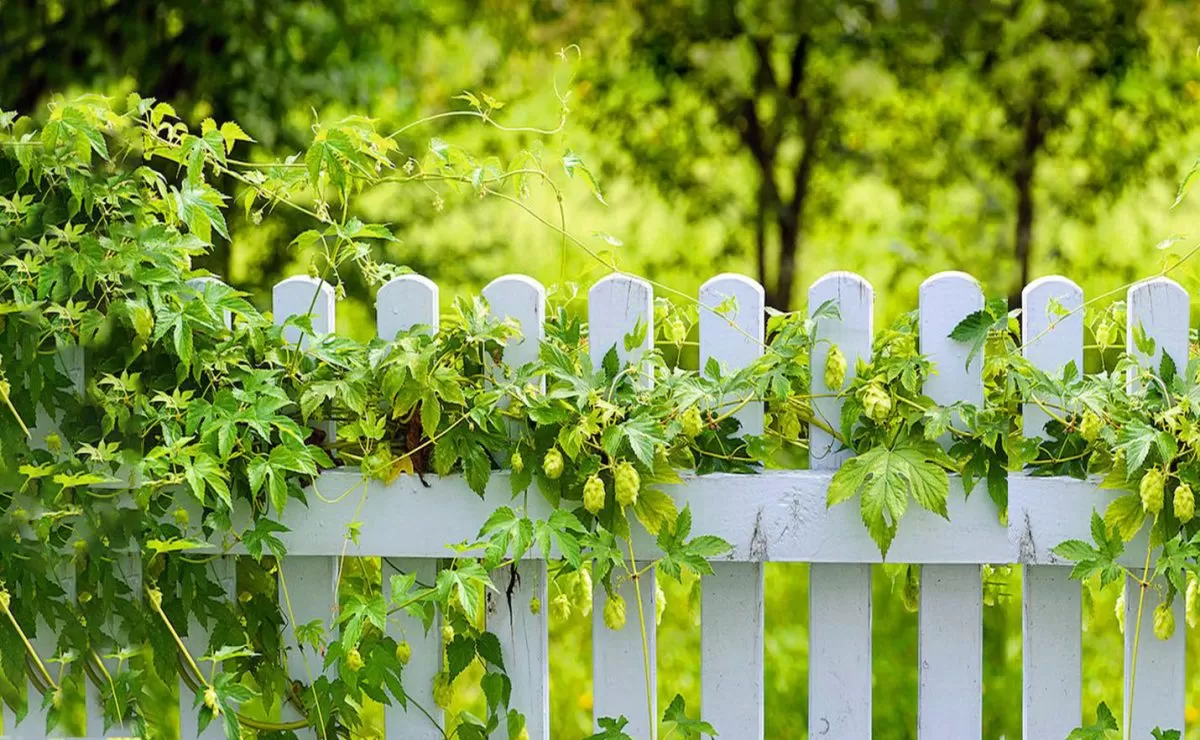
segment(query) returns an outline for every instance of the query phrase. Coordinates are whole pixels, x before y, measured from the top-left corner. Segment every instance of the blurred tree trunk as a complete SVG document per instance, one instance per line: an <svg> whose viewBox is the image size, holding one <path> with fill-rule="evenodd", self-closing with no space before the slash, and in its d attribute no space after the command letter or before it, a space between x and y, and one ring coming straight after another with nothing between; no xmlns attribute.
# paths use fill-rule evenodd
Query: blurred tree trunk
<svg viewBox="0 0 1200 740"><path fill-rule="evenodd" d="M818 153L818 146L826 112L807 98L804 83L811 42L810 34L802 33L790 51L788 80L782 84L776 77L771 60L771 40L759 37L751 40L757 61L752 95L742 101L740 134L758 169L759 185L756 195L755 254L758 277L764 288L767 304L782 311L790 309L804 233L804 210ZM798 159L791 169L791 192L786 195L779 188L779 148L790 123L801 131L803 147ZM768 230L772 222L779 239L779 248L773 263L767 248ZM765 98L774 98L773 118L766 122L759 113L759 101Z"/></svg>
<svg viewBox="0 0 1200 740"><path fill-rule="evenodd" d="M1018 273L1018 281L1009 294L1010 307L1019 307L1023 288L1029 283L1030 275L1031 251L1035 213L1033 189L1037 158L1045 138L1042 122L1043 118L1040 108L1036 103L1032 103L1026 116L1020 153L1013 175L1013 183L1017 198L1016 216L1014 234L1014 252Z"/></svg>

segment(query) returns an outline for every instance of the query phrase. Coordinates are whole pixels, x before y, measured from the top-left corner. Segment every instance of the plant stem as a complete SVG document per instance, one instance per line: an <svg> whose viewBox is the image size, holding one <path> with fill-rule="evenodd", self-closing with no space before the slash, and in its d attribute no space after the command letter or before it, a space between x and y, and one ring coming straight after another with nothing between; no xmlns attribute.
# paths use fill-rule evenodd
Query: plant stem
<svg viewBox="0 0 1200 740"><path fill-rule="evenodd" d="M644 608L640 584L640 577L634 552L632 537L631 535L628 542L631 574L638 611L638 624L642 643L643 663L645 682L647 712L649 724L650 740L655 740L657 732L654 709L654 688L651 682L651 672L649 648Z"/></svg>
<svg viewBox="0 0 1200 740"><path fill-rule="evenodd" d="M1149 568L1152 549L1151 539L1148 535L1147 542L1147 549L1142 573L1142 577L1139 581L1140 589L1137 613L1135 624L1135 633L1131 663L1124 736L1125 740L1130 740L1132 731L1133 703L1136 684L1138 653L1140 641L1140 631L1146 594L1149 584L1146 575ZM1157 515L1150 528L1151 532L1157 520Z"/></svg>

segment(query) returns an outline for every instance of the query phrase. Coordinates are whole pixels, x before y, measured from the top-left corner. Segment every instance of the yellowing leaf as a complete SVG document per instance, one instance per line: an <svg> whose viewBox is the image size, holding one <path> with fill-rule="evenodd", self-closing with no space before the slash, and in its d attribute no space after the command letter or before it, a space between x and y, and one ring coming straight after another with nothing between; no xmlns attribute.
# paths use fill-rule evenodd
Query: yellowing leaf
<svg viewBox="0 0 1200 740"><path fill-rule="evenodd" d="M240 141L254 142L252 138L248 136L238 124L232 121L227 121L220 126L220 134L225 143L226 153L231 152L235 142Z"/></svg>

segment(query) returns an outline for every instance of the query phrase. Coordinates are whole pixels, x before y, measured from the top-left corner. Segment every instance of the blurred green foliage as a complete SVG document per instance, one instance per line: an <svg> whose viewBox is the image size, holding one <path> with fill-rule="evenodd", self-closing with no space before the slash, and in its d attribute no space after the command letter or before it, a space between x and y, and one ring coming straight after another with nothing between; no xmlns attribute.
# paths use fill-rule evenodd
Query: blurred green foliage
<svg viewBox="0 0 1200 740"><path fill-rule="evenodd" d="M461 90L485 91L506 104L494 117L504 125L555 128L560 117L555 85L570 93L571 117L545 147L579 152L603 184L603 204L581 187L566 195L567 228L625 268L691 293L714 272L737 271L759 277L776 307L797 306L813 278L836 268L859 272L875 284L881 321L913 308L919 283L938 269L963 269L982 279L989 294L1013 296L1029 277L1063 272L1095 296L1161 268L1172 252L1156 248L1174 237L1195 235L1196 205L1172 207L1178 182L1200 148L1198 129L1200 7L1182 0L986 0L982 2L614 0L587 4L544 0L368 0L162 3L151 0L7 0L0 4L0 107L35 114L53 94L139 92L169 100L194 126L207 116L239 121L266 151L287 154L307 138L311 124L355 112L377 117L383 130L438 111L467 110ZM401 199L392 185L360 199L367 220L391 221L402 241L383 257L435 279L446 302L507 272L525 272L545 282L590 281L605 269L543 225L507 204L446 191ZM767 566L767 737L804 737L807 711L807 568L774 564ZM915 735L916 622L880 568L875 574L875 733L882 739ZM1014 570L989 591L1011 594L985 610L985 737L1020 736L1020 577ZM231 237L205 266L263 299L274 281L307 270L308 255L287 249L296 229L282 212L262 226L231 210ZM580 737L590 725L590 621L577 617L553 628L553 737ZM698 586L664 584L670 607L659 634L660 705L681 692L691 708L699 705ZM1113 609L1116 593L1085 587L1084 707L1120 707L1122 651ZM419 158L433 135L504 158L540 136L518 132L502 135L473 119L448 117L398 137L402 148ZM338 309L342 332L363 337L373 327L368 289L350 276L350 294ZM532 191L529 207L552 218L558 208L550 192ZM1188 717L1196 718L1200 684L1189 682ZM561 50L576 76L570 82L556 53ZM1192 267L1175 276L1194 287Z"/></svg>

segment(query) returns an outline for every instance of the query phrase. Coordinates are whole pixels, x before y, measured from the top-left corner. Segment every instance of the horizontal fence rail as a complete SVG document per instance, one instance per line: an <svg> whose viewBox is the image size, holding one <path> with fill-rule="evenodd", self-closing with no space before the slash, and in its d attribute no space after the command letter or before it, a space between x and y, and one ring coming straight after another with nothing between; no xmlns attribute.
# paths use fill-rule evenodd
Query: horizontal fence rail
<svg viewBox="0 0 1200 740"><path fill-rule="evenodd" d="M852 740L871 737L871 567L883 561L854 504L826 507L829 480L850 454L817 426L811 430L811 470L692 476L663 489L694 514L693 532L720 536L733 545L702 584L701 641L702 713L727 738L763 736L763 562L810 562L809 736ZM1092 481L1010 474L1006 523L982 488L967 498L958 479L952 477L948 521L914 506L900 524L887 561L924 565L919 609L918 736L922 738L979 738L982 734L982 630L981 565L1004 564L1023 567L1023 710L1025 738L1062 738L1081 721L1080 587L1051 549L1066 539L1090 539L1089 518L1117 495ZM287 508L279 537L288 549L279 596L296 624L334 616L339 563L344 556L387 557L381 586L386 597L392 566L433 579L440 559L456 555L450 546L472 540L497 506L516 506L506 472L494 473L482 499L458 476L401 476L391 484L364 480L357 468L326 471L313 483L327 501ZM534 595L547 603L547 574L542 552L535 547L524 562L493 574L497 583L514 584L511 601L493 605L488 627L498 634L513 683L513 704L527 715L530 738L550 738L548 609L532 615L525 606ZM982 290L972 276L943 272L920 286L920 350L937 364L924 392L939 403L983 402L982 355L967 362L968 348L947 338L962 318L984 306ZM644 697L658 679L651 670L647 687L640 635L632 626L615 633L602 625L604 590L596 587L592 649L595 717L626 715L633 738L650 737ZM761 355L764 332L763 290L747 277L724 274L703 284L699 302L711 308L733 297L732 315L700 311L700 357L735 371ZM617 273L598 282L589 292L590 352L596 365L613 346L624 362L639 363L653 345L654 295L647 282ZM1049 373L1083 359L1082 290L1064 277L1038 279L1024 290L1023 331L1027 358ZM1152 726L1184 727L1184 629L1167 642L1155 640L1146 625L1141 641L1132 737L1147 737ZM831 300L838 317L818 316L818 334L842 349L852 376L857 359L872 356L874 292L867 280L849 273L833 273L814 283L808 297L812 310ZM1187 361L1188 295L1177 283L1161 277L1129 289L1128 326L1139 325L1183 368ZM512 340L504 353L507 366L534 360L546 315L545 290L526 276L504 276L483 290L493 314L519 323L524 337ZM391 281L378 292L377 331L385 339L420 325L436 332L439 319L438 286L423 277L408 274ZM330 286L299 276L279 283L273 291L275 321L311 312L315 333L334 331L336 300ZM434 708L429 686L441 666L440 629L425 630L402 614L389 626L414 648L404 684L422 706ZM442 736L423 714L385 707L386 737L423 739ZM814 371L814 413L836 426L842 410L836 392ZM289 671L297 678L318 675L322 658L303 650L285 629ZM184 738L220 736L219 722L198 736L193 698L181 683L181 733ZM214 563L232 600L236 558L245 552L235 545ZM651 667L654 662L654 579L642 578ZM743 429L760 433L764 423L762 406L737 410ZM1046 416L1031 404L1023 411L1026 435L1041 435ZM547 518L552 506L535 492L526 498L528 517ZM35 700L17 735L44 727L44 713ZM655 541L643 532L633 543L643 560L656 557ZM206 650L209 638L194 623L187 638L190 649ZM1128 546L1125 564L1140 568L1145 543ZM89 696L88 735L99 736L102 725ZM643 344L627 347L624 338L646 325ZM816 345L811 367L823 367L827 344ZM1126 635L1128 681L1135 617ZM50 654L54 643L39 636L38 647ZM625 583L622 595L632 604L634 584ZM356 523L356 542L346 545L350 523ZM341 493L366 486L362 496Z"/></svg>

